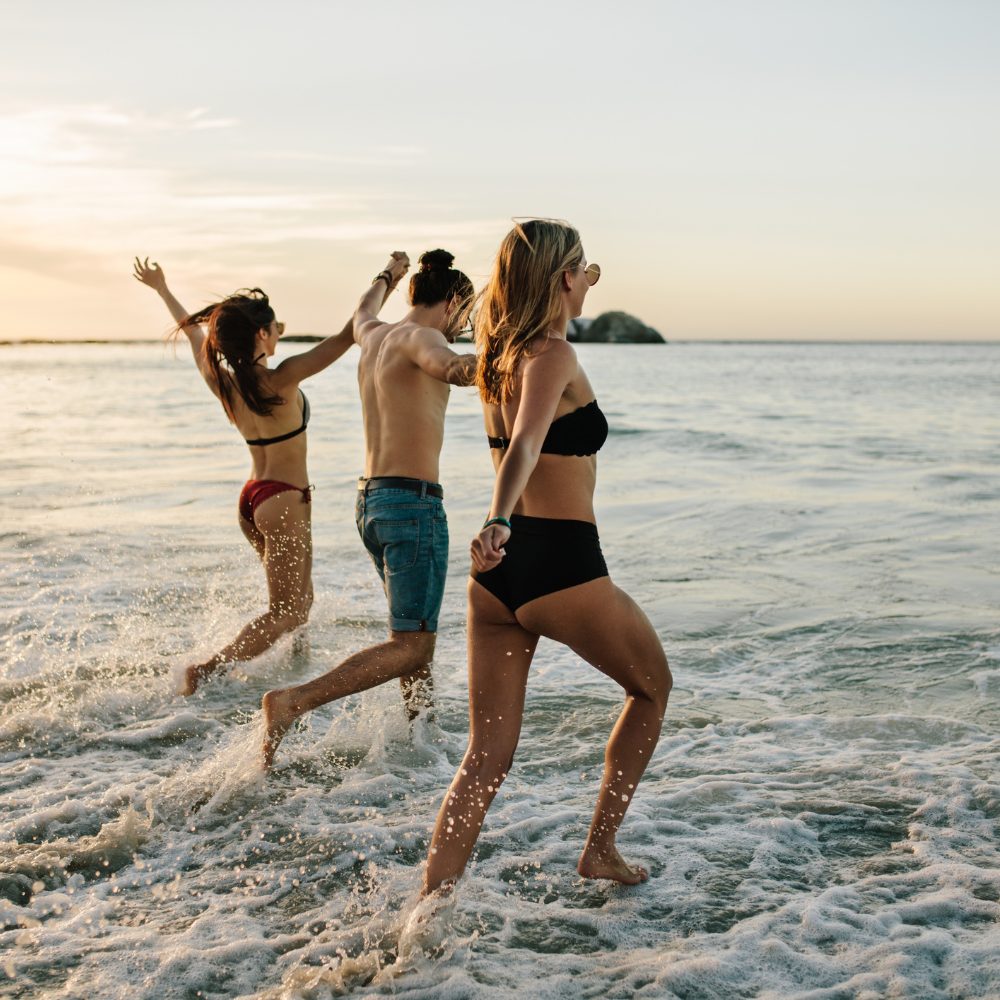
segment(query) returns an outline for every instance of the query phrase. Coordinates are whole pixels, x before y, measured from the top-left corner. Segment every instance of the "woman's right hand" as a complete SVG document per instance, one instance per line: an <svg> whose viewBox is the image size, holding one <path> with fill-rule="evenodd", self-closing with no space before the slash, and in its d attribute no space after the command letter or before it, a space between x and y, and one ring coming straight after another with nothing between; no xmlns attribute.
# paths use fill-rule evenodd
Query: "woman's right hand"
<svg viewBox="0 0 1000 1000"><path fill-rule="evenodd" d="M509 539L511 535L511 530L503 524L493 524L485 527L473 539L470 547L473 566L477 571L482 572L492 569L498 565L506 554L503 546Z"/></svg>
<svg viewBox="0 0 1000 1000"><path fill-rule="evenodd" d="M164 272L155 261L151 265L147 256L143 262L136 256L134 264L134 278L161 294L166 290L166 281Z"/></svg>

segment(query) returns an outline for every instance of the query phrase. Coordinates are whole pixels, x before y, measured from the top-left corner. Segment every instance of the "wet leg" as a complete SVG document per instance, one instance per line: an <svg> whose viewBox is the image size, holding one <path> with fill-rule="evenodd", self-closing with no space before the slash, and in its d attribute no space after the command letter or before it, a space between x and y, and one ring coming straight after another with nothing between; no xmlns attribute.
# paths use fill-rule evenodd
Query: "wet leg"
<svg viewBox="0 0 1000 1000"><path fill-rule="evenodd" d="M311 588L310 574L312 549L309 507L298 492L288 491L270 498L260 505L255 514L255 529L264 540L263 561L268 584L269 602L268 610L245 625L234 639L209 659L186 669L181 694L192 695L203 680L225 664L253 659L269 648L283 635L307 621L308 609L303 597ZM244 532L256 549L258 539L245 525Z"/></svg>
<svg viewBox="0 0 1000 1000"><path fill-rule="evenodd" d="M424 884L425 895L457 880L463 871L477 841L487 811L510 768L520 734L527 678L538 637L520 626L506 607L481 585L469 579L468 647L470 714L469 743L462 762L440 807L429 851Z"/></svg>
<svg viewBox="0 0 1000 1000"><path fill-rule="evenodd" d="M433 708L433 677L429 664L399 678L400 687L404 703L404 707L408 721L412 722L423 712ZM428 663L433 657L434 644L432 640L428 659ZM434 633L428 633L434 639Z"/></svg>
<svg viewBox="0 0 1000 1000"><path fill-rule="evenodd" d="M610 879L630 884L645 881L649 874L643 869L626 863L617 850L615 837L659 738L672 680L663 649L651 624L632 599L605 577L533 601L518 610L518 620L525 626L571 647L577 654L617 682L625 690L625 703L606 747L603 778L587 840L578 863L578 872L585 877Z"/></svg>
<svg viewBox="0 0 1000 1000"><path fill-rule="evenodd" d="M294 720L306 712L330 702L427 668L433 653L435 634L424 632L392 632L388 641L353 654L327 673L297 686L266 692L262 702L266 732L261 752L265 768L270 767L279 744Z"/></svg>

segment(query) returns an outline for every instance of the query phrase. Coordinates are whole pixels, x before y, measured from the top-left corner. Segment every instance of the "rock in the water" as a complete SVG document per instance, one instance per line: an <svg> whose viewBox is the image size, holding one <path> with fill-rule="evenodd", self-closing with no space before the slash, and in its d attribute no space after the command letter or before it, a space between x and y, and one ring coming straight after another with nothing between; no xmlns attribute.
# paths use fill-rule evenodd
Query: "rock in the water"
<svg viewBox="0 0 1000 1000"><path fill-rule="evenodd" d="M665 339L659 332L647 326L634 316L622 311L610 311L602 314L592 321L578 320L571 321L569 339L576 342L587 343L666 343Z"/></svg>

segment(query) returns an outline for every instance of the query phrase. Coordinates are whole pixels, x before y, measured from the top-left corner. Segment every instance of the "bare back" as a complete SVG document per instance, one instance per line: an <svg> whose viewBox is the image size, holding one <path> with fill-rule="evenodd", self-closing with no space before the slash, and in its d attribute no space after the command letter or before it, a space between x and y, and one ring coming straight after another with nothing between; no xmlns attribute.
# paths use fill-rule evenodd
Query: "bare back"
<svg viewBox="0 0 1000 1000"><path fill-rule="evenodd" d="M538 460L514 509L514 513L537 517L583 520L596 523L593 500L596 483L597 456L569 456L543 453L538 456ZM510 438L521 406L525 370L533 363L532 354L527 354L517 372L512 397L501 405L483 403L485 425L489 436ZM563 390L553 417L557 419L591 402L596 395L582 367L577 364L575 373ZM505 453L503 449L493 448L491 454L495 469L499 467Z"/></svg>
<svg viewBox="0 0 1000 1000"><path fill-rule="evenodd" d="M381 324L367 332L362 342L358 373L366 446L364 474L366 478L378 476L402 476L435 482L439 481L439 458L443 440L445 415L450 392L450 385L425 373L411 358L411 341L423 328L408 320L392 324Z"/></svg>
<svg viewBox="0 0 1000 1000"><path fill-rule="evenodd" d="M284 401L271 407L271 415L265 416L252 412L238 394L233 395L234 417L233 423L246 441L276 437L292 432L302 425L304 400L297 385L282 386L279 393ZM266 445L248 445L252 461L252 478L276 480L304 488L308 486L307 458L307 433L303 432L285 440ZM265 391L273 391L266 382Z"/></svg>

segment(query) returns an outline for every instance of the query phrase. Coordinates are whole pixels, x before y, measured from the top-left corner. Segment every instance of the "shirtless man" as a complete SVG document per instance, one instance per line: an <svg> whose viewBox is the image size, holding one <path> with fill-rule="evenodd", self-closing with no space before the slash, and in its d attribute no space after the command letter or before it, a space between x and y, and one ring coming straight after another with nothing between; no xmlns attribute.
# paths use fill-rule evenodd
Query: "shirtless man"
<svg viewBox="0 0 1000 1000"><path fill-rule="evenodd" d="M421 255L419 271L410 278L411 311L399 323L384 323L376 317L386 296L409 268L407 255L396 253L362 298L354 315L354 336L361 349L358 373L366 444L365 473L359 482L355 513L359 532L382 580L389 605L389 640L354 654L327 673L304 684L268 692L262 701L266 730L262 751L264 767L270 767L276 750L287 729L298 716L324 704L399 677L409 719L430 703L430 669L447 567L448 529L438 477L445 415L451 385L470 386L474 380L475 354L458 355L450 347L470 309L473 287L467 276L451 267L453 255L439 249Z"/></svg>

